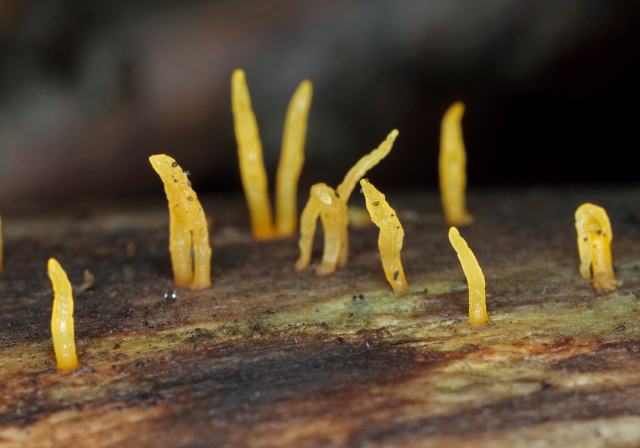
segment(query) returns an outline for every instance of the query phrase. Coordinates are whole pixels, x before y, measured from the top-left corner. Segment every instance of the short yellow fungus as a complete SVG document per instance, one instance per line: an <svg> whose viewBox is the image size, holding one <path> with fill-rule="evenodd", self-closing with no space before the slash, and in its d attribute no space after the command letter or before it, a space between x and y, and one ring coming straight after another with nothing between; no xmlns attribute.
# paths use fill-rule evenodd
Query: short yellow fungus
<svg viewBox="0 0 640 448"><path fill-rule="evenodd" d="M393 290L395 294L406 292L409 290L401 262L400 255L403 243L404 231L395 211L391 208L386 200L385 195L378 190L366 179L362 179L360 183L366 202L366 206L372 220L380 229L378 244L382 263L386 278Z"/></svg>
<svg viewBox="0 0 640 448"><path fill-rule="evenodd" d="M297 185L304 161L304 149L306 137L308 114L312 96L312 83L306 79L298 87L291 100L286 116L280 160L277 172L276 183L276 233L278 237L286 238L294 236L297 230Z"/></svg>
<svg viewBox="0 0 640 448"><path fill-rule="evenodd" d="M461 121L464 110L464 104L456 101L446 112L442 120L439 162L439 177L442 202L446 221L451 225L463 226L471 223L474 219L467 211L465 203L466 173L466 154L462 134Z"/></svg>
<svg viewBox="0 0 640 448"><path fill-rule="evenodd" d="M355 185L367 171L377 164L389 153L398 134L398 130L393 130L379 146L370 153L360 159L348 172L338 188L334 190L324 184L317 184L312 187L310 197L301 216L299 245L301 253L294 267L299 271L305 269L310 265L312 243L316 227L316 220L320 215L325 233L325 245L322 261L315 271L319 275L325 275L333 273L338 268L346 265L348 258L348 228L349 220L347 203Z"/></svg>
<svg viewBox="0 0 640 448"><path fill-rule="evenodd" d="M312 96L312 83L306 79L299 85L290 102L285 123L281 153L276 182L276 222L274 227L269 197L267 177L263 159L263 151L256 120L252 108L244 71L238 68L232 75L232 105L242 181L251 217L252 232L255 239L264 240L279 237L290 237L295 234L297 227L297 208L296 203L297 185L304 160L304 147L306 136L308 114Z"/></svg>
<svg viewBox="0 0 640 448"><path fill-rule="evenodd" d="M149 160L163 182L168 201L170 217L170 227L169 248L171 256L175 284L180 287L188 287L195 290L211 287L210 271L211 251L207 223L204 212L195 192L191 187L191 183L186 175L173 158L165 155L152 155Z"/></svg>
<svg viewBox="0 0 640 448"><path fill-rule="evenodd" d="M301 215L300 228L301 236L299 241L300 255L295 265L296 270L300 271L306 269L310 264L313 239L315 233L317 218L320 217L324 232L324 249L322 261L315 270L317 275L326 275L335 272L336 268L344 266L347 260L346 255L348 251L347 245L348 243L346 211L346 205L332 188L323 183L312 185L309 199Z"/></svg>
<svg viewBox="0 0 640 448"><path fill-rule="evenodd" d="M577 241L581 263L580 272L583 278L588 279L593 278L593 284L596 289L605 290L613 290L622 283L615 279L612 264L612 258L610 246L612 235L610 222L605 210L598 206L586 202L578 208L575 214L576 226L578 237Z"/></svg>
<svg viewBox="0 0 640 448"><path fill-rule="evenodd" d="M455 227L451 227L449 233L449 239L457 254L468 282L469 298L469 322L472 324L484 324L488 322L488 317L486 309L485 292L485 279L481 269L477 260L467 243L460 235L458 231Z"/></svg>
<svg viewBox="0 0 640 448"><path fill-rule="evenodd" d="M54 298L51 325L52 337L58 370L74 370L78 368L78 362L75 345L74 326L74 321L73 317L74 307L72 291L72 287L64 270L56 260L52 258L48 260L48 274L51 280L54 291Z"/></svg>

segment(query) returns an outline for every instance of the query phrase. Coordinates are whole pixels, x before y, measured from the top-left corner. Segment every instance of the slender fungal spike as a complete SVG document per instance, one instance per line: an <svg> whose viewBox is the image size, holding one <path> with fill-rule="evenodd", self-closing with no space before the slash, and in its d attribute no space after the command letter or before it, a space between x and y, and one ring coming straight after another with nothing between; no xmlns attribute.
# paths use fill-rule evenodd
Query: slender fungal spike
<svg viewBox="0 0 640 448"><path fill-rule="evenodd" d="M468 282L469 298L469 322L472 324L484 324L488 322L488 317L486 309L485 292L485 278L475 256L468 246L467 242L461 237L458 231L455 227L451 227L449 233L449 239L457 254Z"/></svg>
<svg viewBox="0 0 640 448"><path fill-rule="evenodd" d="M210 270L211 250L206 219L203 209L186 175L173 158L165 155L155 155L150 157L150 162L163 181L168 201L170 216L170 230L169 245L175 284L180 287L188 287L194 290L211 287Z"/></svg>
<svg viewBox="0 0 640 448"><path fill-rule="evenodd" d="M347 243L347 232L346 207L335 191L323 183L313 185L311 189L310 197L302 213L300 225L301 236L299 241L300 255L295 265L297 271L306 269L310 264L313 239L316 228L316 222L319 215L324 231L324 249L322 261L315 270L317 275L327 275L335 272L337 267L341 267L346 263Z"/></svg>
<svg viewBox="0 0 640 448"><path fill-rule="evenodd" d="M382 263L386 278L393 290L396 294L409 291L409 289L402 266L400 255L403 243L404 231L395 211L390 207L385 198L385 195L378 191L366 178L359 181L366 200L366 206L372 220L380 229L378 242Z"/></svg>
<svg viewBox="0 0 640 448"><path fill-rule="evenodd" d="M297 194L298 182L304 161L304 149L307 127L307 121L312 95L312 83L306 79L299 86L292 98L286 116L281 153L276 182L276 233L278 237L291 237L297 232Z"/></svg>
<svg viewBox="0 0 640 448"><path fill-rule="evenodd" d="M78 368L78 362L75 345L74 326L73 311L74 313L74 305L72 293L72 287L65 272L60 265L55 259L51 258L48 262L48 274L51 280L54 291L54 298L51 324L52 338L58 370L74 370Z"/></svg>
<svg viewBox="0 0 640 448"><path fill-rule="evenodd" d="M593 278L593 284L596 289L605 290L612 290L621 284L615 277L612 265L612 258L610 246L612 238L612 232L610 222L605 210L598 206L586 202L578 208L575 214L579 253L581 262L580 267L580 272L583 278L588 279Z"/></svg>
<svg viewBox="0 0 640 448"><path fill-rule="evenodd" d="M465 203L466 173L466 154L462 134L461 121L465 106L460 102L456 102L448 109L443 118L441 128L441 136L439 162L439 170L441 197L446 221L451 225L463 226L471 223L474 219L467 211Z"/></svg>
<svg viewBox="0 0 640 448"><path fill-rule="evenodd" d="M232 73L232 105L235 127L235 132L238 145L238 152L242 182L249 209L253 236L259 240L272 239L274 235L270 202L268 192L267 178L263 160L263 152L256 121L252 108L244 71L239 68Z"/></svg>
<svg viewBox="0 0 640 448"><path fill-rule="evenodd" d="M336 190L343 202L347 204L350 196L356 184L366 173L369 170L380 162L389 153L398 134L398 130L393 130L380 145L380 146L367 155L361 158L348 172L341 183Z"/></svg>

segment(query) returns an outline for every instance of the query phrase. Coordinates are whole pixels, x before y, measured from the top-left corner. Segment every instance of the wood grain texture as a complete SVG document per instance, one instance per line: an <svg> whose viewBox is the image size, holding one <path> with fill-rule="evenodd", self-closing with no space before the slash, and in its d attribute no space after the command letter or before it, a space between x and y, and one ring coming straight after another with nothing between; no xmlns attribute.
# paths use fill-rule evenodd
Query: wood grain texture
<svg viewBox="0 0 640 448"><path fill-rule="evenodd" d="M125 206L42 215L4 213L6 266L0 278L0 446L88 446L198 447L202 446L293 447L420 446L563 447L638 446L640 440L640 214L637 208L640 189L591 191L552 191L478 192L469 196L469 207L477 220L464 233L486 275L489 324L474 326L467 323L468 294L463 273L449 240L437 197L388 192L407 233L402 258L411 292L396 296L390 291L380 267L376 228L350 229L350 264L332 276L318 277L311 272L296 273L297 240L253 243L242 199L213 198L202 203L213 216L213 288L202 291L177 290L174 302L164 296L173 289L168 251L168 225L164 203L131 208ZM614 268L623 285L613 292L599 292L580 276L573 213L586 200L605 207L612 221ZM76 295L75 322L80 371L57 372L49 331L52 294L46 275L46 260L52 255L65 265L72 283L81 284L85 268L95 275L95 287ZM321 241L317 237L314 263L319 262Z"/></svg>

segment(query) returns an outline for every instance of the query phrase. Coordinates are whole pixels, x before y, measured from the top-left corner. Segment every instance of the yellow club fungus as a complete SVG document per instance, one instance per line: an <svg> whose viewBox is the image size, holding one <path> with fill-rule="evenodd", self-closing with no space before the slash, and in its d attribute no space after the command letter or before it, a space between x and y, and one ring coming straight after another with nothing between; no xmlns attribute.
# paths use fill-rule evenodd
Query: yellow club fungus
<svg viewBox="0 0 640 448"><path fill-rule="evenodd" d="M400 255L403 243L404 231L400 222L395 212L388 204L384 195L378 190L366 179L359 181L366 200L366 206L372 220L380 229L378 244L382 263L386 278L393 290L396 294L406 292L409 290L401 262Z"/></svg>
<svg viewBox="0 0 640 448"><path fill-rule="evenodd" d="M593 278L593 284L596 289L607 290L613 290L622 283L615 279L612 264L612 258L610 246L612 235L611 227L608 216L603 208L586 202L578 208L575 214L579 254L581 262L580 267L580 272L583 278L588 279Z"/></svg>
<svg viewBox="0 0 640 448"><path fill-rule="evenodd" d="M355 185L367 171L377 164L389 153L398 134L398 130L393 130L381 144L369 154L363 157L350 169L341 183L335 191L324 184L317 184L312 187L309 200L301 216L299 245L300 249L300 255L295 265L296 270L304 270L310 265L312 243L316 227L316 220L320 215L325 233L325 244L323 258L321 263L316 270L317 275L326 275L335 272L336 268L346 265L348 258L348 234L347 230L349 222L347 203Z"/></svg>
<svg viewBox="0 0 640 448"><path fill-rule="evenodd" d="M332 188L323 183L312 185L309 199L301 215L301 236L299 241L300 255L295 265L297 271L306 269L310 264L313 239L315 233L317 218L320 217L324 231L324 249L322 261L316 269L316 274L325 275L335 272L336 268L344 266L347 260L346 255L348 251L346 246L348 243L346 211L346 205Z"/></svg>
<svg viewBox="0 0 640 448"><path fill-rule="evenodd" d="M449 239L457 254L468 282L469 298L469 322L472 324L484 324L488 322L488 317L486 309L485 292L485 278L475 256L468 246L467 242L461 237L458 231L455 227L451 227L449 233Z"/></svg>
<svg viewBox="0 0 640 448"><path fill-rule="evenodd" d="M451 225L463 226L471 223L474 219L467 211L465 203L466 173L466 154L462 135L461 120L464 110L464 104L456 101L446 112L442 120L439 162L439 178L442 202L446 221Z"/></svg>
<svg viewBox="0 0 640 448"><path fill-rule="evenodd" d="M60 265L55 259L51 258L48 262L48 274L52 282L54 293L54 298L51 325L52 338L58 369L65 370L73 370L78 368L78 363L75 346L74 325L74 321L73 317L74 307L72 292L72 287L65 272Z"/></svg>
<svg viewBox="0 0 640 448"><path fill-rule="evenodd" d="M168 201L170 217L170 230L169 245L175 284L180 287L188 287L194 290L207 288L211 285L210 274L211 246L210 247L207 223L203 209L186 175L174 159L165 155L152 155L150 159L151 164L163 181Z"/></svg>
<svg viewBox="0 0 640 448"><path fill-rule="evenodd" d="M280 161L277 174L276 189L276 223L274 227L268 192L268 183L263 160L263 152L256 120L252 108L244 71L239 69L232 74L232 105L242 181L250 213L253 237L259 240L271 239L277 237L289 237L295 234L297 211L296 202L297 184L304 160L304 145L306 136L307 120L312 94L312 84L306 80L299 85L290 102L285 123Z"/></svg>
<svg viewBox="0 0 640 448"><path fill-rule="evenodd" d="M276 235L283 238L294 236L297 230L297 185L304 161L304 150L307 126L307 120L312 94L312 85L310 81L306 80L299 85L290 102L286 117L279 166L277 171L276 186Z"/></svg>

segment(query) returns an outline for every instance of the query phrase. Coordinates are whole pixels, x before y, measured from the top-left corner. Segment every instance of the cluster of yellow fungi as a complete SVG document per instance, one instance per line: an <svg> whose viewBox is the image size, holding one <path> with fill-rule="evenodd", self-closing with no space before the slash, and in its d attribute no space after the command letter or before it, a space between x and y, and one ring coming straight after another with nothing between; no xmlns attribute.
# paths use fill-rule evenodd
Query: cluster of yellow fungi
<svg viewBox="0 0 640 448"><path fill-rule="evenodd" d="M162 179L167 197L170 216L170 230L169 245L175 284L180 287L188 287L193 290L205 289L211 286L210 271L211 250L206 217L195 192L192 188L187 176L172 157L164 155L154 155L149 158L152 166Z"/></svg>
<svg viewBox="0 0 640 448"><path fill-rule="evenodd" d="M398 130L393 130L381 144L369 154L363 157L350 169L341 183L335 190L323 183L316 184L311 187L310 197L301 215L299 247L300 255L294 266L299 271L307 269L310 263L313 239L316 228L316 222L319 216L323 226L325 242L322 261L316 269L316 274L325 275L333 273L336 269L345 265L348 259L348 222L347 203L356 184L368 170L375 166L389 153L398 134Z"/></svg>
<svg viewBox="0 0 640 448"><path fill-rule="evenodd" d="M463 226L472 223L473 217L467 212L465 200L466 176L466 155L462 133L461 121L464 110L464 104L456 101L446 112L442 120L439 161L439 177L441 196L446 222L453 226Z"/></svg>
<svg viewBox="0 0 640 448"><path fill-rule="evenodd" d="M56 260L52 258L48 260L48 274L52 283L54 292L54 298L51 325L52 338L58 370L74 370L78 368L78 362L75 345L74 326L73 311L74 313L74 305L72 291L72 287L64 270Z"/></svg>
<svg viewBox="0 0 640 448"><path fill-rule="evenodd" d="M580 259L580 273L584 279L593 279L593 284L596 289L605 290L613 290L622 283L615 279L612 264L612 258L610 246L612 235L611 227L608 216L603 208L586 202L578 208L575 214L576 226L578 237L577 239Z"/></svg>
<svg viewBox="0 0 640 448"><path fill-rule="evenodd" d="M386 200L385 195L379 191L366 179L362 179L360 183L366 202L366 207L370 214L372 220L380 229L378 244L384 271L387 280L396 294L407 292L409 289L405 276L400 257L400 253L403 245L404 231L395 211L391 208Z"/></svg>
<svg viewBox="0 0 640 448"><path fill-rule="evenodd" d="M306 136L308 114L312 96L312 84L309 80L302 81L290 101L285 122L280 159L276 180L276 221L274 226L268 191L268 182L263 160L263 152L257 124L251 105L250 97L243 70L237 69L232 74L232 103L242 183L249 209L253 236L258 240L293 237L297 229L297 186L304 159L304 148Z"/></svg>

